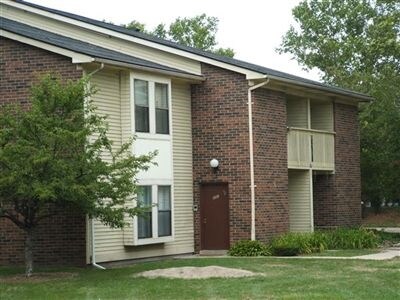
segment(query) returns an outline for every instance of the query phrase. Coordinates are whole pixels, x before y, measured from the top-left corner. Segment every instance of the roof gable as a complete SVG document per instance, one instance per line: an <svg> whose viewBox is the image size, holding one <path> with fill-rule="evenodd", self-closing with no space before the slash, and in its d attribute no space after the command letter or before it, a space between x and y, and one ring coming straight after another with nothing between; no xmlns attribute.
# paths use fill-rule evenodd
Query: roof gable
<svg viewBox="0 0 400 300"><path fill-rule="evenodd" d="M137 41L143 41L148 43L147 46L161 46L163 51L178 51L174 53L183 56L188 55L194 59L228 69L241 73L246 74L248 79L253 79L262 77L284 82L287 84L291 84L324 91L357 99L368 100L372 99L367 95L338 87L329 85L290 74L243 61L219 55L191 47L181 45L174 42L162 39L140 32L115 25L74 14L34 4L20 0L14 0L15 3L43 11L94 26L100 29L106 30L110 32L124 36L133 38Z"/></svg>

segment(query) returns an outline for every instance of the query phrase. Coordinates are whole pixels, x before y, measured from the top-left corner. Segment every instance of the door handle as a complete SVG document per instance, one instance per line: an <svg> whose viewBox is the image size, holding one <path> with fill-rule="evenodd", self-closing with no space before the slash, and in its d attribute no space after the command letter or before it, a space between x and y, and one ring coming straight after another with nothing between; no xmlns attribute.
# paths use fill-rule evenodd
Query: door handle
<svg viewBox="0 0 400 300"><path fill-rule="evenodd" d="M207 223L207 219L205 218L203 218L203 224L206 224Z"/></svg>

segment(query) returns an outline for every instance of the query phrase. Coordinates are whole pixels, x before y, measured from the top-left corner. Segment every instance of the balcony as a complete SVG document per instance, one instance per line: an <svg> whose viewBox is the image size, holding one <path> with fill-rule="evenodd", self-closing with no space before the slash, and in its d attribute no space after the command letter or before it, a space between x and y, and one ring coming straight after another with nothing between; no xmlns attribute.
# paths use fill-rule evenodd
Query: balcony
<svg viewBox="0 0 400 300"><path fill-rule="evenodd" d="M335 133L333 132L320 130L292 127L288 127L288 168L297 169L312 169L319 170L334 171L335 166L334 157L334 143Z"/></svg>

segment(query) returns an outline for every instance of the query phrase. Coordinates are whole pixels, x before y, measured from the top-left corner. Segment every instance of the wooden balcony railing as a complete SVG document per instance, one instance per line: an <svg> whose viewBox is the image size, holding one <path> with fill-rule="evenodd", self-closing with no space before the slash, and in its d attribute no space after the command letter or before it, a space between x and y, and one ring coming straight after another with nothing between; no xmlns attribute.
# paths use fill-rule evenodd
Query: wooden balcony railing
<svg viewBox="0 0 400 300"><path fill-rule="evenodd" d="M307 168L312 168L318 170L334 170L335 165L334 162L334 143L335 133L331 132L318 130L289 127L288 130L288 167L300 169Z"/></svg>

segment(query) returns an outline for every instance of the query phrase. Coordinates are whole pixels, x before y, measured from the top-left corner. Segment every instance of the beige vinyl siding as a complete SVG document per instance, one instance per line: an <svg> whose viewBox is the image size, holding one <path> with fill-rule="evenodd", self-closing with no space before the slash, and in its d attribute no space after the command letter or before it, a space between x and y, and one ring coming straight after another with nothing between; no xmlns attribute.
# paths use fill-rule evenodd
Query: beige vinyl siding
<svg viewBox="0 0 400 300"><path fill-rule="evenodd" d="M306 99L298 98L288 98L287 103L287 125L290 127L308 128L308 108L307 101Z"/></svg>
<svg viewBox="0 0 400 300"><path fill-rule="evenodd" d="M289 211L290 231L295 232L311 232L313 229L312 222L313 218L312 205L312 194L310 182L310 171L306 170L289 170L289 185L288 189L289 193Z"/></svg>
<svg viewBox="0 0 400 300"><path fill-rule="evenodd" d="M124 229L112 229L96 221L95 228L96 260L99 262L177 254L184 253L194 252L193 214L192 209L193 202L192 177L191 107L190 102L190 84L172 82L172 115L173 137L173 151L174 159L173 163L174 175L174 215L175 237L174 241L161 244L138 246L125 246L133 243L133 231L132 226ZM98 92L92 97L99 113L108 115L110 122L110 135L115 142L116 147L120 147L121 141L125 141L131 137L130 99L129 72L102 70L93 76L91 83L98 87Z"/></svg>
<svg viewBox="0 0 400 300"><path fill-rule="evenodd" d="M312 101L311 104L311 127L312 129L329 131L333 131L333 106L331 102L327 103L320 103Z"/></svg>
<svg viewBox="0 0 400 300"><path fill-rule="evenodd" d="M55 20L29 12L23 11L19 9L0 4L0 8L3 17L11 19L32 26L45 30L90 43L103 47L114 50L140 58L145 59L199 75L201 71L200 63L190 59L185 58L149 47L144 46L128 41L113 37L100 33L92 31L70 24Z"/></svg>
<svg viewBox="0 0 400 300"><path fill-rule="evenodd" d="M192 159L191 102L191 88L189 84L181 83L174 81L172 83L172 99L173 151L174 162L173 166L174 186L174 208L176 245L189 246L193 252L194 250L193 212L193 181L192 168L193 164Z"/></svg>

